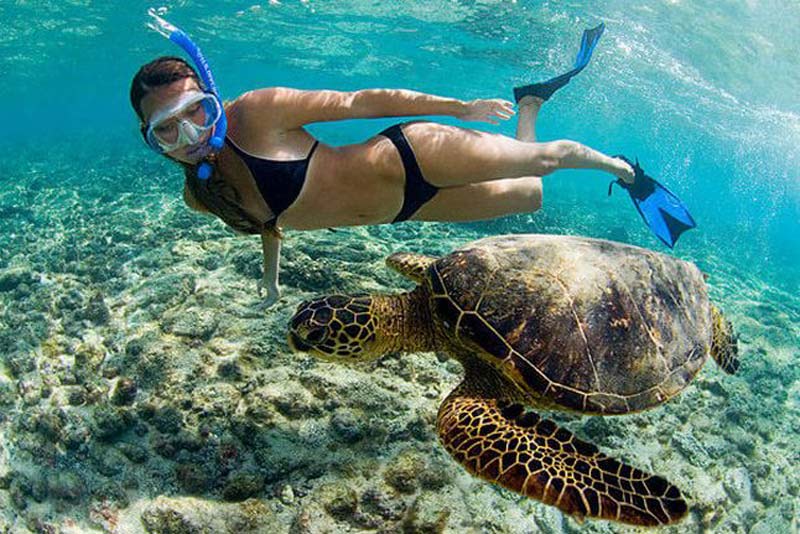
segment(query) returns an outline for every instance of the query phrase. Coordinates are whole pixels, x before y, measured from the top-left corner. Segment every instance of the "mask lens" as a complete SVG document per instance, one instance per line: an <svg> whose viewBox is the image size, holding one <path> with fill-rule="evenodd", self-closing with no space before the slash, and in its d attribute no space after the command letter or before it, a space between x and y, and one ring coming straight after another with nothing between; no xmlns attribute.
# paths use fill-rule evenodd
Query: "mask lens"
<svg viewBox="0 0 800 534"><path fill-rule="evenodd" d="M219 120L222 114L222 108L217 98L214 94L194 92L186 95L173 106L157 114L151 122L147 130L146 136L148 145L158 152L169 152L197 142L198 138L213 127Z"/></svg>
<svg viewBox="0 0 800 534"><path fill-rule="evenodd" d="M178 141L178 123L175 121L171 121L159 125L153 128L153 133L160 143L172 144Z"/></svg>
<svg viewBox="0 0 800 534"><path fill-rule="evenodd" d="M198 125L204 128L209 128L216 124L222 114L222 109L217 98L213 95L207 93L204 98L198 102L195 106L191 106L187 111L186 118Z"/></svg>

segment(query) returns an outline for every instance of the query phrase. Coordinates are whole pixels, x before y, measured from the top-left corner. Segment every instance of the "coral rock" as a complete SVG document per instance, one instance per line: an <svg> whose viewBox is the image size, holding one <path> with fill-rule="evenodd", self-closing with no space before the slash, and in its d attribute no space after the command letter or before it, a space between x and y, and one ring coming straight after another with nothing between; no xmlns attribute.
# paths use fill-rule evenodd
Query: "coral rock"
<svg viewBox="0 0 800 534"><path fill-rule="evenodd" d="M134 402L138 389L137 385L133 379L123 377L118 380L112 394L111 401L117 405L129 405Z"/></svg>
<svg viewBox="0 0 800 534"><path fill-rule="evenodd" d="M223 498L228 501L242 501L254 496L261 492L264 486L264 477L256 473L244 471L232 474L228 479L222 491Z"/></svg>

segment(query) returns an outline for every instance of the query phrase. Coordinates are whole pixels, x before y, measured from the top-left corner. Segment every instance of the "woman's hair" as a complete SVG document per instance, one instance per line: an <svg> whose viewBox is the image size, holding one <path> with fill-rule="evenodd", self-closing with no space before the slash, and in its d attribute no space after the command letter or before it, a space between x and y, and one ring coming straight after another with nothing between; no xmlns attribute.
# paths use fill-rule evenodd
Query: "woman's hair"
<svg viewBox="0 0 800 534"><path fill-rule="evenodd" d="M241 206L241 197L238 191L220 177L215 167L210 179L200 180L197 175L197 166L179 162L184 169L185 181L185 187L189 192L202 206L215 215L231 228L239 233L252 234L276 233L276 228L273 223L263 223L250 215Z"/></svg>
<svg viewBox="0 0 800 534"><path fill-rule="evenodd" d="M195 80L198 85L202 87L201 80L193 67L180 57L172 56L162 56L142 66L133 78L130 89L130 103L140 119L145 121L141 107L141 102L147 94L157 87L168 85L176 81L188 78Z"/></svg>
<svg viewBox="0 0 800 534"><path fill-rule="evenodd" d="M255 219L242 209L240 196L237 190L220 177L215 169L210 179L202 180L197 177L197 166L178 161L183 168L185 177L185 187L196 201L207 211L212 213L237 232L251 234L260 234L266 232L276 233L274 224L265 224ZM183 79L190 78L194 80L202 87L201 81L193 67L180 57L170 56L162 56L142 66L132 80L130 91L130 100L133 108L143 123L144 118L140 103L148 93L158 87L167 85ZM208 158L213 163L214 155ZM187 203L191 208L198 208Z"/></svg>

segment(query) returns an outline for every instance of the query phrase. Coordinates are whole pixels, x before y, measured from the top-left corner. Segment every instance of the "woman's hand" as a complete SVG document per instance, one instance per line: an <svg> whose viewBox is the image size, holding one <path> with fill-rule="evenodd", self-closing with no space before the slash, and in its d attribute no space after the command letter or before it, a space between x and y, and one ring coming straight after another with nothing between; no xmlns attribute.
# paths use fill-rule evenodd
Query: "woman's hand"
<svg viewBox="0 0 800 534"><path fill-rule="evenodd" d="M466 110L456 117L465 121L472 121L487 122L491 124L498 124L497 119L507 120L515 114L513 102L501 99L476 99L466 103Z"/></svg>
<svg viewBox="0 0 800 534"><path fill-rule="evenodd" d="M269 308L279 300L281 295L280 290L277 284L273 284L269 281L261 279L258 284L258 295L263 299L260 305L263 309ZM267 295L263 295L265 291Z"/></svg>

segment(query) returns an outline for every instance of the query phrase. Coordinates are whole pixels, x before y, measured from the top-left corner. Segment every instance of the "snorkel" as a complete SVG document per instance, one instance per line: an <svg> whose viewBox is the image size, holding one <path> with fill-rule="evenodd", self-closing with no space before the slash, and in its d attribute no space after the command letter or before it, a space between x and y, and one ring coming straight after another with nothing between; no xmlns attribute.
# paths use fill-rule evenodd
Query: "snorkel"
<svg viewBox="0 0 800 534"><path fill-rule="evenodd" d="M192 60L198 71L206 90L214 95L219 102L220 107L222 107L222 101L209 66L198 46L181 30L168 22L157 14L155 8L149 8L148 15L153 19L147 23L147 27L157 32L182 48ZM218 151L223 147L227 126L226 116L223 108L222 113L207 143L213 151ZM212 164L207 161L203 161L198 165L197 174L198 178L205 180L211 177L213 170Z"/></svg>

